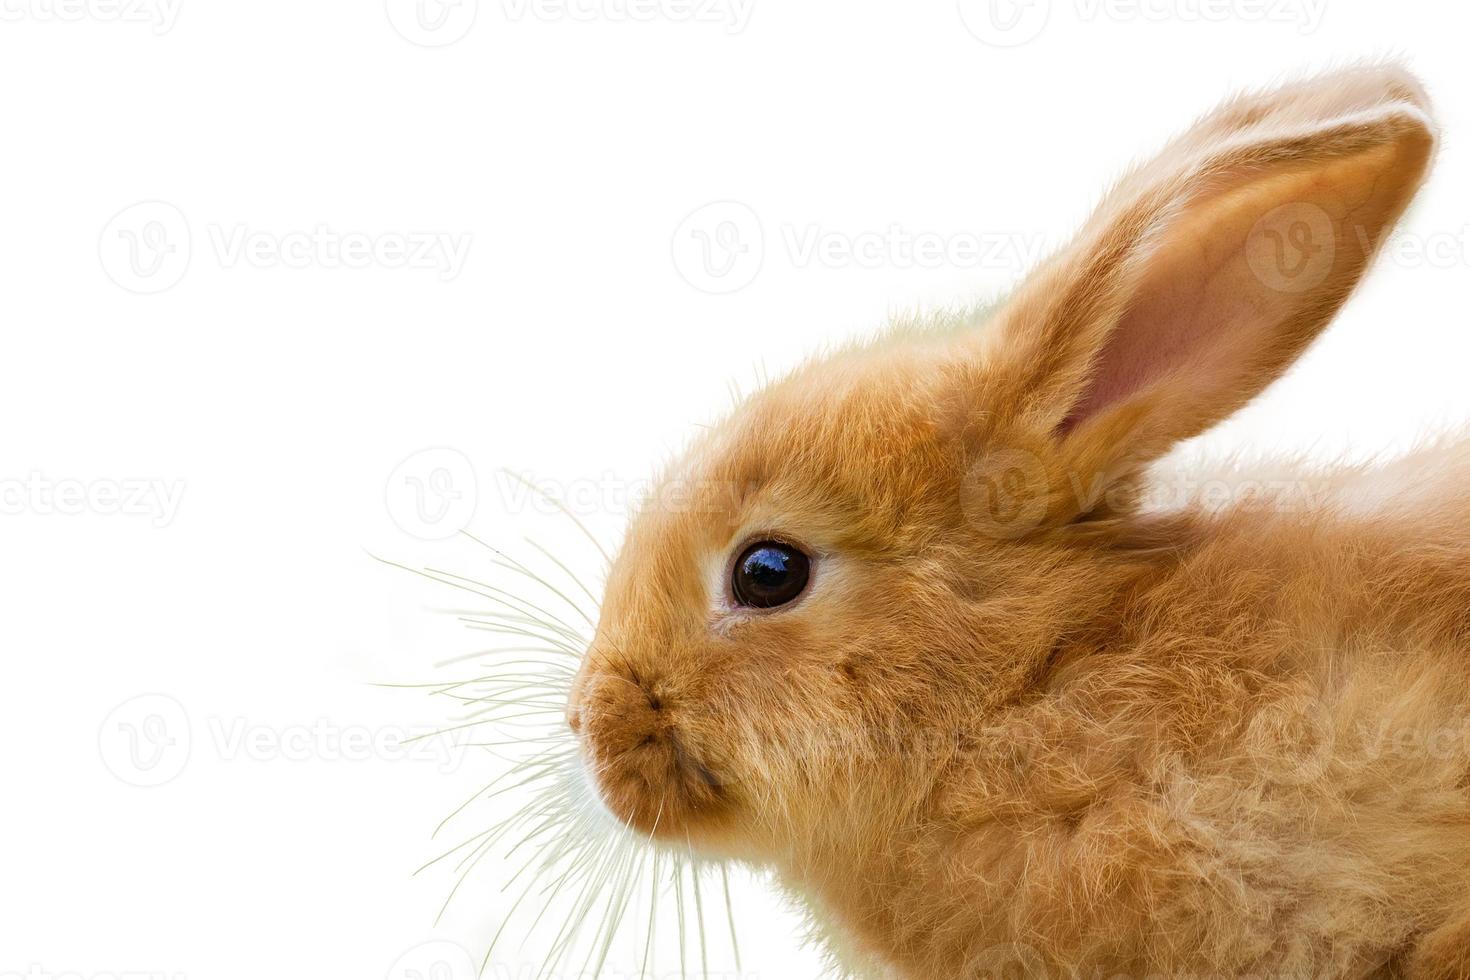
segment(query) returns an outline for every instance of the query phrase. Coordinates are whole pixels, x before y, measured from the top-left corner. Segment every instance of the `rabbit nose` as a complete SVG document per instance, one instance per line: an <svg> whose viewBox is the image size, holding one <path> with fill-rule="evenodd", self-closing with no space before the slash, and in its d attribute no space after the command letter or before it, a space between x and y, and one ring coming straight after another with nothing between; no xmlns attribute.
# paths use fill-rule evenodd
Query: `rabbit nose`
<svg viewBox="0 0 1470 980"><path fill-rule="evenodd" d="M591 653L582 664L573 679L568 691L564 716L569 729L575 734L580 735L583 729L584 715L583 703L585 698L589 677L588 661Z"/></svg>

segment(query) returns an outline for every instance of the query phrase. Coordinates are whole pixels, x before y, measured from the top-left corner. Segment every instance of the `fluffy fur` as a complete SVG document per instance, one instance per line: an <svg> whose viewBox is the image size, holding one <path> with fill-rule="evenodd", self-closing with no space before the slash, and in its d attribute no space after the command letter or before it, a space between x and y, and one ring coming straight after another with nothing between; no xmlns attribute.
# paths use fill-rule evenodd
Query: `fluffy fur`
<svg viewBox="0 0 1470 980"><path fill-rule="evenodd" d="M1272 482L1225 474L1225 500L1198 489L1161 502L1147 468L1179 441L1205 430L1259 393L1300 355L1347 298L1425 174L1436 140L1421 87L1399 68L1360 67L1225 104L1120 182L1075 239L988 317L902 331L809 365L754 396L691 450L636 521L613 568L594 641L576 678L568 712L604 802L631 827L703 853L767 865L804 900L852 970L886 977L1075 976L1470 977L1470 509L1455 474L1470 472L1470 449L1439 444L1393 473L1324 472L1301 502ZM768 612L740 609L728 596L729 565L746 543L768 537L791 541L815 556L813 582L798 602Z"/></svg>

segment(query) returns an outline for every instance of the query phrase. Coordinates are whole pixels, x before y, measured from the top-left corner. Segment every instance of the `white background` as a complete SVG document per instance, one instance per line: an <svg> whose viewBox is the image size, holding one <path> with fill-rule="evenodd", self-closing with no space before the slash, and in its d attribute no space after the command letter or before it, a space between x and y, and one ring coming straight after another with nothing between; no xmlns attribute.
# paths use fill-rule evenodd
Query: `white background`
<svg viewBox="0 0 1470 980"><path fill-rule="evenodd" d="M460 0L438 32L418 30L413 0L211 2L4 0L0 40L4 148L0 259L5 291L0 383L0 652L0 975L409 979L420 943L458 943L477 957L507 904L507 864L484 862L439 927L433 921L453 875L412 871L441 850L429 837L441 817L496 772L496 760L434 743L408 754L394 740L449 718L443 702L371 684L440 680L434 664L483 642L435 610L461 601L369 556L478 574L487 553L435 537L460 525L523 556L528 533L595 581L597 553L500 475L505 467L567 492L582 520L613 545L635 489L741 386L893 315L996 293L1080 220L1109 177L1233 89L1364 56L1403 53L1429 85L1447 134L1435 175L1373 280L1296 372L1212 443L1368 456L1469 417L1470 83L1463 4L1294 0L1029 0L1022 3L769 0L680 2ZM736 889L748 976L811 978L819 959L798 947L798 921L759 883ZM540 957L535 934L497 975L530 977ZM633 941L617 946L607 976L638 968ZM344 749L343 736L374 738L377 748ZM948 252L916 259L905 242ZM431 980L462 980L452 963Z"/></svg>

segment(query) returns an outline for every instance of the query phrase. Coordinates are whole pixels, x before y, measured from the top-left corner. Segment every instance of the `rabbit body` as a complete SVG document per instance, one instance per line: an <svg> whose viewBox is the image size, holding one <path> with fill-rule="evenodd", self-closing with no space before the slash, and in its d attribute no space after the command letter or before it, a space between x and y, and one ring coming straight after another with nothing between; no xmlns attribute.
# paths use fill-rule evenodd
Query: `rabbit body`
<svg viewBox="0 0 1470 980"><path fill-rule="evenodd" d="M1173 515L1147 533L1170 543L1140 566L1121 561L1047 569L1054 585L1108 611L1059 644L1033 686L976 730L888 839L811 854L790 882L835 920L838 946L855 921L858 949L876 951L897 976L1470 977L1470 674L1464 668L1470 619L1470 533L1452 458L1470 475L1470 452L1462 446L1428 450L1412 471L1442 482L1401 487L1420 501L1391 520L1379 513L1350 514L1363 473L1342 471L1311 514L1264 498L1225 516ZM856 849L877 858L855 867L840 858Z"/></svg>
<svg viewBox="0 0 1470 980"><path fill-rule="evenodd" d="M572 688L568 714L603 802L627 824L668 845L771 868L807 904L838 959L853 972L880 977L1470 977L1470 497L1470 451L1453 441L1431 446L1392 469L1319 472L1309 499L1268 487L1224 501L1156 497L1169 449L1232 413L1282 374L1329 322L1364 273L1428 169L1436 135L1419 85L1398 68L1369 65L1229 102L1119 182L1076 238L990 313L899 329L806 366L755 395L692 446L634 522L610 574L598 630ZM768 582L810 567L799 593L761 609L741 599L745 560Z"/></svg>

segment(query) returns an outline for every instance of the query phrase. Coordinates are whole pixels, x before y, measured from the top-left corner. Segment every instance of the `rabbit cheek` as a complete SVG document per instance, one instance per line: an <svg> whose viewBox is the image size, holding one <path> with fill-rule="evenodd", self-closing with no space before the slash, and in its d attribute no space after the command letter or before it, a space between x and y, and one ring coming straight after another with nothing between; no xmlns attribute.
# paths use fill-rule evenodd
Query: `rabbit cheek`
<svg viewBox="0 0 1470 980"><path fill-rule="evenodd" d="M711 815L720 803L718 782L692 749L688 735L680 729L675 711L646 686L616 674L599 674L587 678L576 709L582 745L588 769L605 805L616 817L638 831L658 837L685 837L692 823Z"/></svg>

